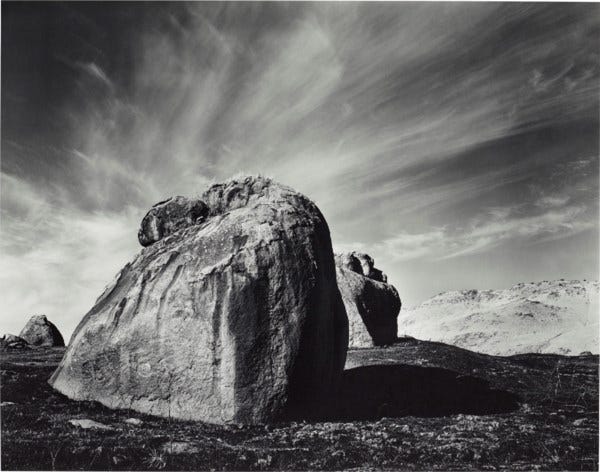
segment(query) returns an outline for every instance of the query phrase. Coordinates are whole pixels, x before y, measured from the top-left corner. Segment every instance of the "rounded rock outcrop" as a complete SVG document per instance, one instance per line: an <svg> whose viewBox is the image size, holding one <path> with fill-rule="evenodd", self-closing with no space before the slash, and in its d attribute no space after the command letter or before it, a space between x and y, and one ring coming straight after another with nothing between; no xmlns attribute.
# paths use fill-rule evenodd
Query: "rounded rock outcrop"
<svg viewBox="0 0 600 472"><path fill-rule="evenodd" d="M158 203L153 206L143 219L138 234L138 240L142 246L147 246L183 228L202 222L208 214L208 207L204 202L198 199L190 199L181 196L177 196Z"/></svg>
<svg viewBox="0 0 600 472"><path fill-rule="evenodd" d="M19 335L19 337L25 340L30 345L34 347L64 347L65 345L63 337L58 329L53 323L49 321L45 315L34 315L29 320Z"/></svg>
<svg viewBox="0 0 600 472"><path fill-rule="evenodd" d="M380 270L375 268L373 259L369 255L356 252L335 254L337 282L346 310L349 322L349 346L353 348L388 345L394 343L397 338L397 319L401 306L401 302L397 291L393 285L387 283L387 276Z"/></svg>
<svg viewBox="0 0 600 472"><path fill-rule="evenodd" d="M348 321L336 282L335 265L327 223L312 201L287 187L261 177L250 177L211 186L201 197L208 211L205 221L181 220L145 249L121 271L75 330L65 356L49 382L55 389L75 400L94 400L113 408L125 408L161 416L218 423L263 423L286 417L313 417L322 414L339 385L348 343Z"/></svg>

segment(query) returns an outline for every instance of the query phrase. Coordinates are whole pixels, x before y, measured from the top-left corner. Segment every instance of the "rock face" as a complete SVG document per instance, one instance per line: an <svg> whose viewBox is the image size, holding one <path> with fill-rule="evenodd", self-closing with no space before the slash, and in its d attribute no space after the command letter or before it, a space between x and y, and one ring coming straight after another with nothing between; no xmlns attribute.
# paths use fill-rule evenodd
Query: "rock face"
<svg viewBox="0 0 600 472"><path fill-rule="evenodd" d="M203 221L208 213L208 207L203 201L190 199L180 196L176 196L165 201L155 204L143 219L138 234L138 240L142 246L147 246L181 229Z"/></svg>
<svg viewBox="0 0 600 472"><path fill-rule="evenodd" d="M29 343L31 346L44 347L61 347L65 346L64 339L56 326L47 319L45 315L34 315L29 320L21 332L19 336Z"/></svg>
<svg viewBox="0 0 600 472"><path fill-rule="evenodd" d="M141 234L159 237L122 270L78 326L63 359L50 381L53 387L74 400L96 400L109 407L131 409L155 415L217 423L263 423L283 417L319 415L339 385L348 343L348 323L336 282L335 267L328 227L318 208L303 195L265 178L250 177L211 186L199 201L187 200L185 208L207 207L207 218L202 221L175 213L175 223L166 218L161 206L153 208L155 215L143 219ZM161 231L146 231L157 217Z"/></svg>
<svg viewBox="0 0 600 472"><path fill-rule="evenodd" d="M367 254L353 252L335 255L336 271L338 284L349 320L349 347L365 347L386 345L394 342L397 338L397 318L401 307L401 303L398 293L392 285L387 283L387 277L380 270L375 268L373 259Z"/></svg>
<svg viewBox="0 0 600 472"><path fill-rule="evenodd" d="M0 340L0 348L10 350L15 349L30 349L29 344L25 340L18 336L11 334L5 334Z"/></svg>

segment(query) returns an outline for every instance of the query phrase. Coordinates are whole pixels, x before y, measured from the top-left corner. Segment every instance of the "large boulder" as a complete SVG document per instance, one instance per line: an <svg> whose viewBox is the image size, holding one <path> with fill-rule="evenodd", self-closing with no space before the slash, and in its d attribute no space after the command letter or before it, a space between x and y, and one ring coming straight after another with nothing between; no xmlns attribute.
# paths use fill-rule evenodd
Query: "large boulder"
<svg viewBox="0 0 600 472"><path fill-rule="evenodd" d="M374 266L374 261L369 255L356 252L335 255L336 272L338 284L346 310L349 322L349 346L355 348L387 345L395 342L397 338L397 318L401 307L401 303L397 290L392 285L387 283L387 276Z"/></svg>
<svg viewBox="0 0 600 472"><path fill-rule="evenodd" d="M65 345L63 337L56 326L51 322L47 318L45 315L34 315L29 320L19 335L19 337L25 340L29 345L37 347L64 347Z"/></svg>
<svg viewBox="0 0 600 472"><path fill-rule="evenodd" d="M335 267L328 226L318 208L305 196L265 178L249 177L211 186L200 199L209 209L205 221L191 220L143 249L133 261L125 266L77 327L62 362L50 380L52 387L75 400L94 400L113 408L126 408L161 416L218 423L263 423L286 417L314 417L323 413L339 385L348 343L348 322L336 282Z"/></svg>

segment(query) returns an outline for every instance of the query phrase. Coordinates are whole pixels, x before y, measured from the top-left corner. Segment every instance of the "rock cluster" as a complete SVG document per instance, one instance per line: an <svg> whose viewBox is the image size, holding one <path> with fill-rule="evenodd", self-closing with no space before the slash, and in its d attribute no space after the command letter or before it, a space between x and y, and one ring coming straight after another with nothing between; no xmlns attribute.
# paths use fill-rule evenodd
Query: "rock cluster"
<svg viewBox="0 0 600 472"><path fill-rule="evenodd" d="M64 340L58 329L53 323L49 321L45 315L33 315L20 333L19 337L26 341L30 345L36 347L61 347L65 346Z"/></svg>
<svg viewBox="0 0 600 472"><path fill-rule="evenodd" d="M133 261L125 266L77 327L62 362L50 380L51 386L74 400L94 400L112 408L127 408L150 414L215 423L260 423L291 416L318 416L328 405L340 382L348 344L348 320L336 281L336 271L327 222L313 202L291 189L261 177L249 177L211 186L198 200L177 197L154 206L142 221L138 240L145 247Z"/></svg>
<svg viewBox="0 0 600 472"><path fill-rule="evenodd" d="M387 283L387 276L380 270L375 268L373 259L369 255L356 252L335 255L337 280L349 321L349 347L365 347L386 345L394 343L397 338L397 318L401 307L401 303L397 290L392 285Z"/></svg>

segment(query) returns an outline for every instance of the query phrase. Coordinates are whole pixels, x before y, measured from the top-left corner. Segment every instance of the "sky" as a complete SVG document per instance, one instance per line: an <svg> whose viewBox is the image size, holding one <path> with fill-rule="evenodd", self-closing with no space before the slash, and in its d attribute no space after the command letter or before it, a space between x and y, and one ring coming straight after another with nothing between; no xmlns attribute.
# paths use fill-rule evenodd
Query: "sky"
<svg viewBox="0 0 600 472"><path fill-rule="evenodd" d="M172 195L198 196L208 185L241 174L263 174L296 188L317 203L328 221L335 251L357 250L369 253L397 288L405 305L413 305L444 290L502 288L521 282L556 279L598 279L600 4L590 3L254 3L3 3L1 40L0 333L18 333L32 314L46 314L67 337L122 266L142 250L136 238L140 221L151 205Z"/></svg>

